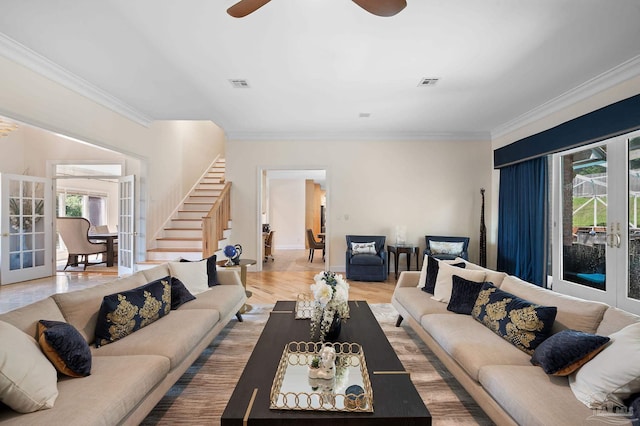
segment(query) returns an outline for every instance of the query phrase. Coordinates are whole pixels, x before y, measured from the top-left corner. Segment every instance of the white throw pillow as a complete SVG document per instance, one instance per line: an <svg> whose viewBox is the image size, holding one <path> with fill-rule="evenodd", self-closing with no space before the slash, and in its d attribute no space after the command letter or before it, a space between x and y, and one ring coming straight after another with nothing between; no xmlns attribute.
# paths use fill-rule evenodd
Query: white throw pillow
<svg viewBox="0 0 640 426"><path fill-rule="evenodd" d="M195 262L169 262L169 268L172 277L177 277L194 296L205 291L209 290L207 270L207 261L197 261Z"/></svg>
<svg viewBox="0 0 640 426"><path fill-rule="evenodd" d="M607 347L569 377L570 387L577 399L590 408L601 408L612 403L620 407L624 406L623 400L632 394L640 391L640 322L628 326L617 332L610 335L611 340Z"/></svg>
<svg viewBox="0 0 640 426"><path fill-rule="evenodd" d="M464 247L464 242L457 242L435 241L429 241L429 248L432 255L444 254L449 255L453 255L457 256L461 255Z"/></svg>
<svg viewBox="0 0 640 426"><path fill-rule="evenodd" d="M423 261L421 270L419 280L417 287L422 288L425 286L427 274L428 259L429 255L425 255ZM437 261L451 264L463 262L466 263L463 258L458 258L451 260L442 260L433 258Z"/></svg>
<svg viewBox="0 0 640 426"><path fill-rule="evenodd" d="M353 255L366 254L376 254L376 251L375 242L360 243L352 242L351 243L351 250Z"/></svg>
<svg viewBox="0 0 640 426"><path fill-rule="evenodd" d="M434 293L432 299L445 303L449 303L453 285L453 275L456 275L467 280L482 283L486 275L485 271L477 270L469 270L452 266L444 262L439 262L439 268Z"/></svg>
<svg viewBox="0 0 640 426"><path fill-rule="evenodd" d="M28 413L43 409L52 408L58 395L57 382L57 371L48 359L44 355L35 339L8 323L0 321L0 401L19 413Z"/></svg>

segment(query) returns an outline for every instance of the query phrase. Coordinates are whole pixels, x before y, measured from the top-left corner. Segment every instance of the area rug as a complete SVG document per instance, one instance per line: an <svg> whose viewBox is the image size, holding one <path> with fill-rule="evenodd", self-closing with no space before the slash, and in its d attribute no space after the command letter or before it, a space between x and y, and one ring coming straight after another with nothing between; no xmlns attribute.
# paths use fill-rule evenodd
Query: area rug
<svg viewBox="0 0 640 426"><path fill-rule="evenodd" d="M169 391L142 423L144 425L165 425L196 424L219 425L221 416L253 348L268 318L272 305L254 305L251 311L243 315L245 320L242 324L232 320ZM371 309L404 366L433 417L433 425L489 425L493 424L463 388L408 326L395 327L397 313L391 304L372 304Z"/></svg>

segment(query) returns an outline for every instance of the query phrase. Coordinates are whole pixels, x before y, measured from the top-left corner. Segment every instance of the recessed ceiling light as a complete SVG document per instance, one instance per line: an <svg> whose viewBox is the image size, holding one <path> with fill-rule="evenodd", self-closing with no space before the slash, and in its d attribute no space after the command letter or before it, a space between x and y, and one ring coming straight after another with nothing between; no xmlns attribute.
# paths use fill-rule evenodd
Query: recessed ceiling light
<svg viewBox="0 0 640 426"><path fill-rule="evenodd" d="M419 87L426 86L434 86L439 80L439 78L423 78L419 83L418 85Z"/></svg>
<svg viewBox="0 0 640 426"><path fill-rule="evenodd" d="M362 118L369 118L371 115L371 113L365 112L361 112L360 114L359 112L359 117Z"/></svg>
<svg viewBox="0 0 640 426"><path fill-rule="evenodd" d="M230 79L229 81L234 88L248 88L250 87L248 81L244 79Z"/></svg>

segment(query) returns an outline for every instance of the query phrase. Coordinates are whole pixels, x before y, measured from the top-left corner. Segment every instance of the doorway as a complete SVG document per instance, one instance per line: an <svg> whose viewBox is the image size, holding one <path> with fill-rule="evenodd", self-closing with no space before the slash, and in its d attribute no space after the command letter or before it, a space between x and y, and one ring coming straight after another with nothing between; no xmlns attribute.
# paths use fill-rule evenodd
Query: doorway
<svg viewBox="0 0 640 426"><path fill-rule="evenodd" d="M309 251L306 238L307 229L311 229L316 237L326 235L328 203L327 173L325 169L307 169L303 168L273 169L264 168L259 171L260 180L259 184L258 239L258 251L260 259L265 259L264 254L265 248L264 244L269 232L273 232L272 256L264 262L259 262L258 270L271 271L297 271L312 270L323 271L328 263L328 241L325 241L325 262L319 249L314 254L313 262L309 262Z"/></svg>

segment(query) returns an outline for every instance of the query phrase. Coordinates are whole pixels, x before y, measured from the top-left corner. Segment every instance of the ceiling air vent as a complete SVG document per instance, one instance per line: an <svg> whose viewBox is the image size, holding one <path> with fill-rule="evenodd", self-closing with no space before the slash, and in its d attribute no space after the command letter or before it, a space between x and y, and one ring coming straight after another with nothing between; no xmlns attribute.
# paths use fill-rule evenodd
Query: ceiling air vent
<svg viewBox="0 0 640 426"><path fill-rule="evenodd" d="M423 78L419 83L418 85L419 87L428 86L434 86L439 80L439 78Z"/></svg>
<svg viewBox="0 0 640 426"><path fill-rule="evenodd" d="M243 79L230 79L229 81L234 88L248 88L250 87L248 81Z"/></svg>

